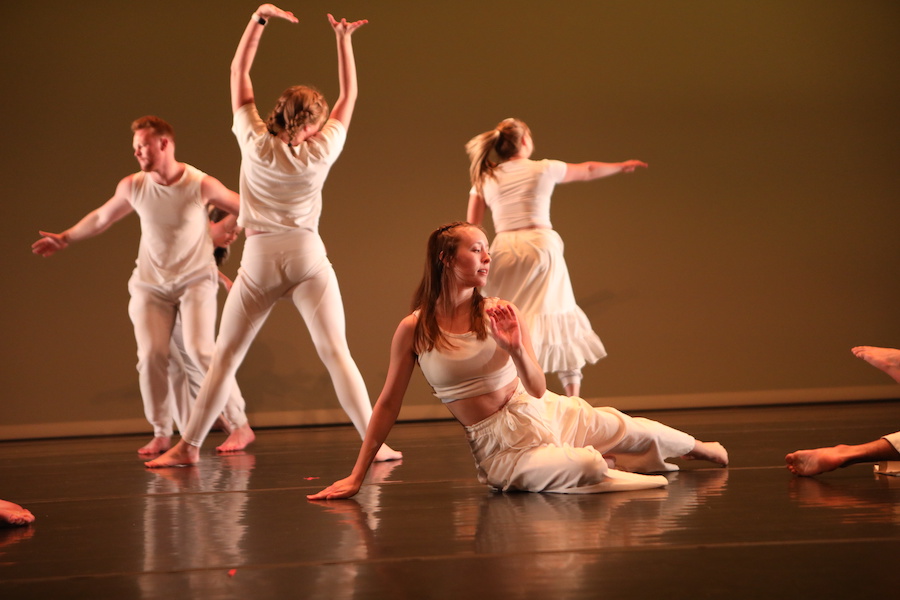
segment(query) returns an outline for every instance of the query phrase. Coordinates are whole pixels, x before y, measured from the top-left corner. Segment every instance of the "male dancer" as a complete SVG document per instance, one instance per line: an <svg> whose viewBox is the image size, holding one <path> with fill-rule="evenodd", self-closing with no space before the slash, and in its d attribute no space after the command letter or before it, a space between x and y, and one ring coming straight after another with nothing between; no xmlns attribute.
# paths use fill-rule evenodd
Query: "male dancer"
<svg viewBox="0 0 900 600"><path fill-rule="evenodd" d="M59 234L41 231L42 238L32 245L33 253L48 257L72 243L96 236L132 212L138 212L142 230L136 267L128 284L130 294L129 311L137 341L139 379L145 414L154 429L154 438L137 451L143 455L155 455L170 449L173 430L172 408L167 401L168 385L167 372L171 335L177 312L181 314L185 347L193 362L205 373L209 366L214 346L216 313L217 273L208 221L208 204L236 215L239 209L239 196L216 179L175 158L175 135L170 124L156 116L143 116L132 123L134 153L141 170L122 179L108 201L82 218L76 225ZM230 435L219 451L243 450L255 437L246 419L243 397L234 389L222 415Z"/></svg>

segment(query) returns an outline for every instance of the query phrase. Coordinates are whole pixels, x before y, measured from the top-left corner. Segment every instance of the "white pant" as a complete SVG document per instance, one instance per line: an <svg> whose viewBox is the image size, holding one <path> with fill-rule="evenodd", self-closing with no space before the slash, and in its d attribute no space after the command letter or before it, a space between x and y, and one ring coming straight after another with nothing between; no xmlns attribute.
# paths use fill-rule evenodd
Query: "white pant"
<svg viewBox="0 0 900 600"><path fill-rule="evenodd" d="M172 333L168 371L169 385L169 393L168 404L172 407L174 422L179 431L183 432L186 428L194 401L198 393L206 372L195 365L185 347L180 313L178 313ZM229 432L247 423L244 400L236 382L221 417Z"/></svg>
<svg viewBox="0 0 900 600"><path fill-rule="evenodd" d="M163 286L146 284L132 275L128 285L131 296L128 309L134 328L137 346L139 381L146 417L153 427L155 436L172 436L175 411L169 398L168 369L172 334L177 314L181 316L184 348L192 363L205 373L210 364L214 347L217 307L216 296L218 283L215 267L210 268L187 278L183 281ZM239 396L232 400L229 412L233 420L228 426L239 426L246 423L242 400Z"/></svg>
<svg viewBox="0 0 900 600"><path fill-rule="evenodd" d="M328 370L339 401L362 438L368 424L372 410L364 381L350 353L346 338L343 306L336 276L326 254L324 244L317 233L302 229L283 233L268 233L249 236L245 242L240 271L225 303L213 362L202 386L188 426L182 436L188 444L201 446L217 415L221 411L236 373L257 333L279 299L288 297L295 304L308 328L319 356Z"/></svg>
<svg viewBox="0 0 900 600"><path fill-rule="evenodd" d="M617 469L640 473L653 473L677 470L677 466L664 462L668 458L682 456L693 450L695 439L689 435L649 419L631 417L613 408L595 408L581 398L561 396L548 391L540 400L529 396L520 385L516 393L501 410L480 422L466 428L468 441L478 468L479 480L503 491L520 491L572 493L587 493L658 487L668 483L664 476L651 477L609 469L603 455L615 455Z"/></svg>

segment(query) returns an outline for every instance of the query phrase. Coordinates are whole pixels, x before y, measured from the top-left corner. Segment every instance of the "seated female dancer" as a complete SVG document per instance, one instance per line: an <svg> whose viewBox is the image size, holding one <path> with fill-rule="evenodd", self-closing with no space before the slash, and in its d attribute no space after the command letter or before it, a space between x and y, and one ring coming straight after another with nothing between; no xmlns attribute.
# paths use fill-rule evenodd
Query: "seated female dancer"
<svg viewBox="0 0 900 600"><path fill-rule="evenodd" d="M724 466L729 462L726 449L716 442L701 442L682 432L648 419L632 418L612 408L596 408L577 397L559 396L546 390L544 373L536 360L528 332L511 302L481 296L478 290L486 283L491 261L484 231L470 223L456 222L435 230L428 239L426 270L413 302L414 312L402 320L393 338L388 374L351 475L308 497L313 500L351 497L358 492L369 467L395 421L416 362L433 389L464 428L477 465L479 480L503 491L587 493L641 489L666 486L666 477L636 474L678 470L665 459L680 456L706 460Z"/></svg>

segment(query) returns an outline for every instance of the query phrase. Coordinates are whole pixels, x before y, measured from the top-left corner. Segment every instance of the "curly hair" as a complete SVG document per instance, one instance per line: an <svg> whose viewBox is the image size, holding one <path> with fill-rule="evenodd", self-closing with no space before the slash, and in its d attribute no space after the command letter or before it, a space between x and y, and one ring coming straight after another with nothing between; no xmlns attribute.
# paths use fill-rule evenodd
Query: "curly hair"
<svg viewBox="0 0 900 600"><path fill-rule="evenodd" d="M285 131L291 139L299 131L309 125L317 125L323 123L328 115L329 109L328 104L321 92L309 86L292 86L285 90L279 98L275 106L266 119L266 123L269 133L277 135Z"/></svg>

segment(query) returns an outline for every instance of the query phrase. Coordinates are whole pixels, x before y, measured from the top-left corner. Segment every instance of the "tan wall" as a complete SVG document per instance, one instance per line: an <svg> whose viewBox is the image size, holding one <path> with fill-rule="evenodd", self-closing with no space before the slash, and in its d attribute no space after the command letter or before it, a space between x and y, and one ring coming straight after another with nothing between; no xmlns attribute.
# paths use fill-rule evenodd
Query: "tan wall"
<svg viewBox="0 0 900 600"><path fill-rule="evenodd" d="M900 345L898 264L900 85L899 5L893 2L653 1L462 2L305 2L292 6L303 22L270 24L252 74L261 111L290 83L314 83L332 100L337 92L334 40L324 13L371 20L355 37L361 93L347 145L326 186L321 230L342 285L350 344L374 398L384 378L388 344L420 273L424 240L433 226L464 217L468 186L464 142L508 115L526 119L535 134L537 156L569 161L643 159L652 165L647 173L558 188L551 216L564 240L577 296L611 355L585 371L584 396L629 407L891 397L895 391L887 378L848 354L853 344ZM234 1L134 3L98 0L0 8L3 51L3 179L8 227L2 242L9 268L4 276L1 438L147 430L140 407L126 285L136 252L139 224L133 216L103 235L45 261L28 253L39 229L62 230L110 196L118 179L137 169L130 152L130 121L146 113L160 114L176 127L178 156L237 188L239 154L229 127L228 62L254 4ZM255 423L265 425L343 420L328 379L297 313L286 304L278 306L238 374ZM410 419L445 415L417 373L403 414ZM235 274L241 247L225 271Z"/></svg>

